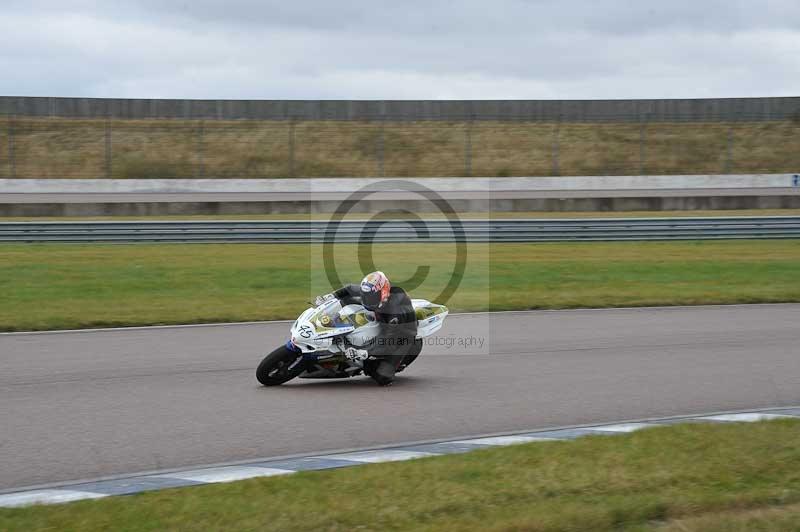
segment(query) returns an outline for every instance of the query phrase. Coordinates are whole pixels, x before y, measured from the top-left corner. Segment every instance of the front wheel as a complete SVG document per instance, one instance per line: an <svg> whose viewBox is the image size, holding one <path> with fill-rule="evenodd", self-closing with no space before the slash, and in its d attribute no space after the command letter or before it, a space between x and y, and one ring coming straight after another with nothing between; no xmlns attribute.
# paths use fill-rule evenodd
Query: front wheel
<svg viewBox="0 0 800 532"><path fill-rule="evenodd" d="M298 358L302 358L302 353L297 352L289 349L285 346L281 346L273 351L262 360L256 371L257 380L264 386L274 386L282 384L292 379L300 374L304 369L303 361L298 361Z"/></svg>

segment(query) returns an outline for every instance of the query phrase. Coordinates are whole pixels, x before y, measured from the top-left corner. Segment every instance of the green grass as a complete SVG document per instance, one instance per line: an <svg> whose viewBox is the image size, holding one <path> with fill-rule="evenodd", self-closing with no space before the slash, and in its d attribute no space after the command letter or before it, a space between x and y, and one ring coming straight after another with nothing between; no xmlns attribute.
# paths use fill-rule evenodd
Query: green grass
<svg viewBox="0 0 800 532"><path fill-rule="evenodd" d="M134 325L218 322L295 318L312 295L330 290L318 247L297 245L56 245L0 245L0 330L36 330ZM468 249L467 266L463 281L447 305L454 311L696 304L713 304L800 301L800 240L752 241L621 243L471 244ZM419 265L430 265L431 273L423 284L410 291L414 296L436 299L453 269L454 244L377 245L373 248L376 265L398 282L409 278ZM341 279L350 282L361 277L356 245L337 245L335 258Z"/></svg>
<svg viewBox="0 0 800 532"><path fill-rule="evenodd" d="M785 506L726 511L710 515L704 515L680 519L665 523L661 526L650 528L660 532L763 532L796 531L800 530L800 504Z"/></svg>
<svg viewBox="0 0 800 532"><path fill-rule="evenodd" d="M0 530L128 531L171 530L266 530L297 531L340 530L520 531L677 530L798 530L800 517L800 420L780 420L754 424L682 425L651 429L620 436L593 436L565 442L543 442L398 463L390 463L178 489L62 505L0 510Z"/></svg>
<svg viewBox="0 0 800 532"><path fill-rule="evenodd" d="M473 176L619 175L658 174L769 173L795 172L800 165L800 125L797 121L633 123L559 123L514 121L444 122L267 121L249 120L123 120L8 117L0 123L0 146L14 145L12 162L9 150L0 150L0 177L65 178L218 178L376 176L465 176L468 162Z"/></svg>

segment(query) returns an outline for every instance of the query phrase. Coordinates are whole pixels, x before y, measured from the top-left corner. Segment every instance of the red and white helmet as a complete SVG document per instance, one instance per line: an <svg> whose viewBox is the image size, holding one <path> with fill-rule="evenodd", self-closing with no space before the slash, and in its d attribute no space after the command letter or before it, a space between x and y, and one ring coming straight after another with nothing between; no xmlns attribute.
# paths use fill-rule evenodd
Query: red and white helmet
<svg viewBox="0 0 800 532"><path fill-rule="evenodd" d="M361 282L361 297L364 307L372 311L381 308L389 298L391 285L386 275L380 271L375 271L365 276Z"/></svg>

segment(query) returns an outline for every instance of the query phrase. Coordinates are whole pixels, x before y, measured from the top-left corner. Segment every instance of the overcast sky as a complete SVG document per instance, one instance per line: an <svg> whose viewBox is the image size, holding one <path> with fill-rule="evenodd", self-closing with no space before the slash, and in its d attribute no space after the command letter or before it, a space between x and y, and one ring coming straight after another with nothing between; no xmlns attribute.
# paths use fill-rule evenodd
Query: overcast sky
<svg viewBox="0 0 800 532"><path fill-rule="evenodd" d="M1 0L0 15L0 95L120 97L137 98L370 99L555 99L800 96L800 2L796 0L514 0L474 1L396 0L392 1L306 0L194 0L176 1Z"/></svg>

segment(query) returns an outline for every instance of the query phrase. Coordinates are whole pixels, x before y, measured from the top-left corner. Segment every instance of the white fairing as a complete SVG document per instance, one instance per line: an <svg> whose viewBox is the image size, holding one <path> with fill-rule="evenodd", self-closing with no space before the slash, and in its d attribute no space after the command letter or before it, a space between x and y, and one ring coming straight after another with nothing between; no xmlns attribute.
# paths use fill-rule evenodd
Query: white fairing
<svg viewBox="0 0 800 532"><path fill-rule="evenodd" d="M424 299L412 299L412 304L419 317L420 310L431 310L431 315L418 320L418 325L417 338L424 338L431 335L441 329L443 322L449 311L446 306L434 304Z"/></svg>
<svg viewBox="0 0 800 532"><path fill-rule="evenodd" d="M338 337L346 337L349 343L356 346L366 346L377 334L379 327L372 312L366 310L360 305L347 305L343 307L339 301L334 299L319 306L307 309L294 323L291 329L291 342L305 353L324 351L336 352L341 351L337 341ZM411 299L418 319L417 339L427 337L439 330L449 312L445 306L435 304L423 299Z"/></svg>

